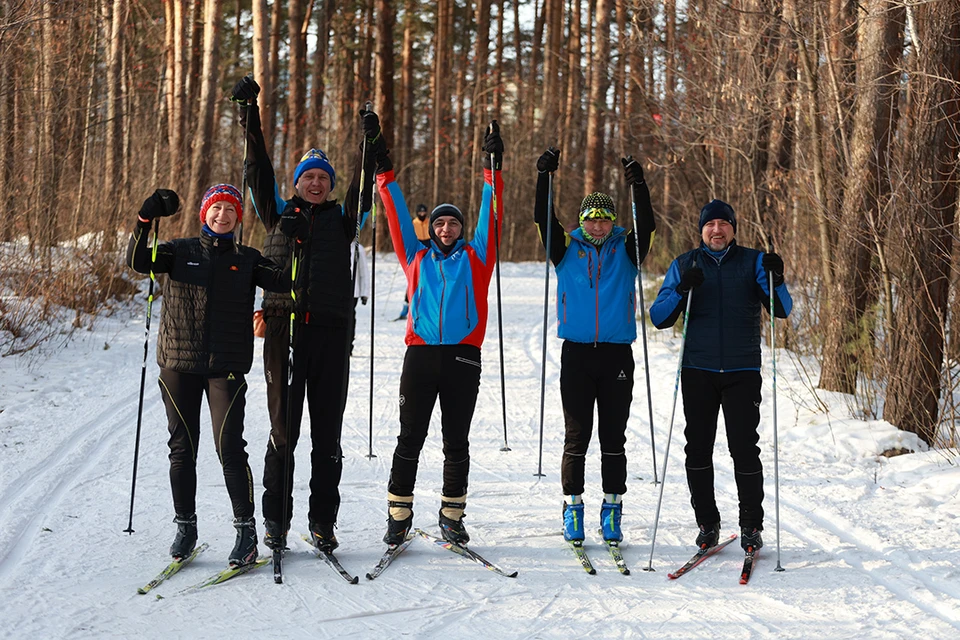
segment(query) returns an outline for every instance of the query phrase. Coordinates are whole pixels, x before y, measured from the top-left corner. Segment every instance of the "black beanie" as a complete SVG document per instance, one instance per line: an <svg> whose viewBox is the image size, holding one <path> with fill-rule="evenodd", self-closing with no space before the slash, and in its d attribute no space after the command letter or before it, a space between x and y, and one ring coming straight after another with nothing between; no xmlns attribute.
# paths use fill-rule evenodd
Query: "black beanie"
<svg viewBox="0 0 960 640"><path fill-rule="evenodd" d="M442 247L445 253L448 253L456 243L447 247L440 241L432 225L436 219L443 216L450 216L456 218L461 225L461 232L457 240L463 238L463 231L464 219L460 210L455 206L451 204L441 204L431 212L429 220L429 232L431 239L435 241L438 246Z"/></svg>
<svg viewBox="0 0 960 640"><path fill-rule="evenodd" d="M731 224L735 234L737 227L736 217L734 211L730 205L718 199L714 199L708 203L701 209L699 219L699 230L702 232L703 227L711 220L720 219L725 220Z"/></svg>

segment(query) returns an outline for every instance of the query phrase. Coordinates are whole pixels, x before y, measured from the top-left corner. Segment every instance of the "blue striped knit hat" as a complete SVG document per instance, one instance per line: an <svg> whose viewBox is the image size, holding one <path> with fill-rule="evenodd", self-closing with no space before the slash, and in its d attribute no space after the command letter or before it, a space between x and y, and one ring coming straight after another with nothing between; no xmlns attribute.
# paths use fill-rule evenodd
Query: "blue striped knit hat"
<svg viewBox="0 0 960 640"><path fill-rule="evenodd" d="M304 172L311 169L321 169L330 176L331 190L334 189L336 181L336 174L325 153L319 149L311 149L303 155L295 170L293 181L294 187Z"/></svg>

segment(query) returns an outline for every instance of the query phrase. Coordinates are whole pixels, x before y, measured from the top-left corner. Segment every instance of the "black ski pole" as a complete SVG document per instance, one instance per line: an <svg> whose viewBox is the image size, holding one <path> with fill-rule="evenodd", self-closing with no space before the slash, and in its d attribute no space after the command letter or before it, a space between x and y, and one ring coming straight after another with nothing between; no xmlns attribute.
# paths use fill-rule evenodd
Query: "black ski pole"
<svg viewBox="0 0 960 640"><path fill-rule="evenodd" d="M154 222L154 240L151 257L151 264L149 289L145 322L144 356L142 365L139 397L138 416L137 421L131 489L129 517L128 527L123 531L129 534L135 533L132 525L138 464L139 448L141 434L146 372L150 326L154 296L155 275L151 266L156 262L158 245L159 223L159 217Z"/></svg>
<svg viewBox="0 0 960 640"><path fill-rule="evenodd" d="M552 202L552 173L548 173L548 191L545 248L546 250L543 328L542 341L542 360L541 383L539 451L538 460L538 470L535 476L540 477L546 477L542 472L542 458L544 431L545 392L546 363L548 330L548 319L550 268L550 261L552 238L553 219Z"/></svg>
<svg viewBox="0 0 960 640"><path fill-rule="evenodd" d="M652 536L650 556L648 566L643 569L647 571L654 571L652 564L665 483L667 465L668 461L676 408L677 399L681 376L684 350L686 339L693 293L692 288L688 293L684 317L684 322L679 353L672 407L667 439L664 461L662 466L664 477L660 484L659 495L655 515L654 526Z"/></svg>
<svg viewBox="0 0 960 640"><path fill-rule="evenodd" d="M371 289L370 298L371 329L370 338L370 375L369 398L369 423L368 450L367 459L378 457L372 452L373 424L374 382L375 309L376 292L375 287L376 259L376 206L373 202L371 208L372 243ZM363 251L362 246L359 250Z"/></svg>
<svg viewBox="0 0 960 640"><path fill-rule="evenodd" d="M773 435L774 445L775 504L777 551L777 562L775 571L780 572L785 571L781 564L780 517L779 480L778 428L777 411L776 374L775 308L774 283L773 272L768 272L768 279L771 331L772 382Z"/></svg>
<svg viewBox="0 0 960 640"><path fill-rule="evenodd" d="M493 179L493 209L495 240L495 264L497 299L498 328L502 412L504 435L504 443L500 451L511 451L508 445L507 432L507 419L505 399L505 380L502 315L502 302L500 268L499 256L500 246L499 216L498 210L495 154L491 152L490 157Z"/></svg>
<svg viewBox="0 0 960 640"><path fill-rule="evenodd" d="M372 253L371 280L370 310L371 314L371 334L369 392L368 452L366 457L370 459L378 457L372 452L373 428L374 382L374 357L375 335L374 329L375 319L375 299L376 239L376 214L373 196L371 192L371 203ZM363 189L365 188L367 143L366 134L364 133L362 152L359 204L358 208L362 208L363 200ZM362 218L362 213L358 213L357 222L357 240L359 237ZM364 107L366 111L372 111L373 104L367 100Z"/></svg>
<svg viewBox="0 0 960 640"><path fill-rule="evenodd" d="M288 526L291 485L291 439L293 416L294 394L294 351L295 325L297 301L296 294L296 285L301 256L298 242L295 238L292 251L291 268L291 310L289 318L288 353L285 428L283 466L282 520L280 524L284 532L283 543ZM274 580L276 584L283 584L282 574L283 544L273 550Z"/></svg>
<svg viewBox="0 0 960 640"><path fill-rule="evenodd" d="M654 422L652 403L652 399L646 327L645 304L643 292L642 273L639 244L639 229L637 207L632 184L630 188L636 258L638 272L637 276L638 296L637 301L639 305L645 376L647 394L654 479L654 485L659 483L657 473ZM635 161L632 156L627 156L625 167Z"/></svg>

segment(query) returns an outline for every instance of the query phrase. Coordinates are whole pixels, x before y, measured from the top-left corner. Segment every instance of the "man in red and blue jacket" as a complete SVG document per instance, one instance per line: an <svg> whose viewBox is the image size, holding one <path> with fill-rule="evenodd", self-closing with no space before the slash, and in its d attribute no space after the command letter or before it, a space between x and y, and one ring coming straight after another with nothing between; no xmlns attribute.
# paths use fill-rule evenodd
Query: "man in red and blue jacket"
<svg viewBox="0 0 960 640"><path fill-rule="evenodd" d="M625 179L631 188L638 226L632 234L615 224L616 215L613 200L604 193L591 193L582 200L579 216L580 227L567 234L553 213L548 221L549 175L559 167L559 150L550 148L537 160L538 177L534 217L542 241L546 246L548 223L551 227L548 254L557 274L558 335L562 340L560 387L565 426L564 448L561 466L561 483L564 495L563 530L565 540L579 544L584 538L583 503L585 459L592 434L594 406L598 416L597 432L601 451L601 472L604 497L599 514L603 539L618 542L622 539L621 527L622 495L626 490L627 467L625 450L626 426L630 411L634 372L632 345L636 338L636 281L639 265L648 253L656 225L641 165L631 157L622 159Z"/></svg>
<svg viewBox="0 0 960 640"><path fill-rule="evenodd" d="M496 243L502 221L502 180L500 175L503 147L496 122L486 132L484 142L484 185L476 230L468 243L463 236L464 216L453 204L440 204L430 215L430 241L426 244L418 239L403 195L396 182L385 144L377 148L377 183L388 221L392 242L407 279L407 294L410 301L405 340L407 347L400 382L400 429L388 486L388 529L383 541L390 545L400 545L411 530L413 498L418 462L436 400L440 399L444 459L442 495L439 522L444 539L463 546L470 540L463 523L469 468L469 431L478 395L481 369L480 351L486 330L488 289L496 259Z"/></svg>

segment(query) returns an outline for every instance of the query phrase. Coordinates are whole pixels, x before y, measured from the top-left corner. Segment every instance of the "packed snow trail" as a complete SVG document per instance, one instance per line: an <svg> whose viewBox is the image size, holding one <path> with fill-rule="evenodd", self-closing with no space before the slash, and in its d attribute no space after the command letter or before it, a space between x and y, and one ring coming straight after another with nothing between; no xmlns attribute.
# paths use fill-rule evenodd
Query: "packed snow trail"
<svg viewBox="0 0 960 640"><path fill-rule="evenodd" d="M196 561L143 597L136 592L165 565L174 530L167 466L166 423L156 382L153 331L132 536L126 533L143 333L142 300L131 306L132 314L100 318L94 331L77 333L68 345L0 360L0 637L263 637L364 637L644 638L954 638L960 629L960 475L956 452L924 452L916 439L882 422L853 420L846 397L820 392L819 402L804 382L816 364L778 351L782 572L776 574L769 380L763 389L761 444L766 472L766 545L748 586L737 584L743 555L737 542L678 581L666 577L691 556L696 532L683 473L683 414L679 403L652 572L645 572L658 489L653 483L643 370L637 367L628 437L628 492L624 498L622 552L632 574L621 575L598 539L586 540L598 574L587 576L562 538L559 472L564 427L559 395L560 341L551 336L547 360L547 394L542 479L537 478L543 264L502 264L508 436L512 452L499 452L503 437L494 288L480 394L471 434L472 464L466 523L477 551L520 574L512 581L436 550L417 538L381 577L351 585L324 566L297 538L306 531L308 437L298 446L294 511L282 586L264 569L212 588L170 597L224 567L234 538L228 498L204 414L198 456L199 538L211 545ZM397 398L405 324L391 321L403 302L403 279L393 255L377 256L377 327L373 450L377 457L368 459L369 307L360 305L343 442L345 454L337 558L354 575L371 570L382 555L386 513L386 483L398 426ZM679 335L648 328L658 464L662 468ZM245 437L259 502L268 424L259 340L247 396ZM439 421L435 417L420 463L413 525L435 531L441 481ZM737 532L735 484L722 426L714 460L724 535ZM591 529L600 523L599 449L595 437L587 461L586 519ZM895 445L921 452L889 459L877 455ZM813 410L822 402L831 414Z"/></svg>

